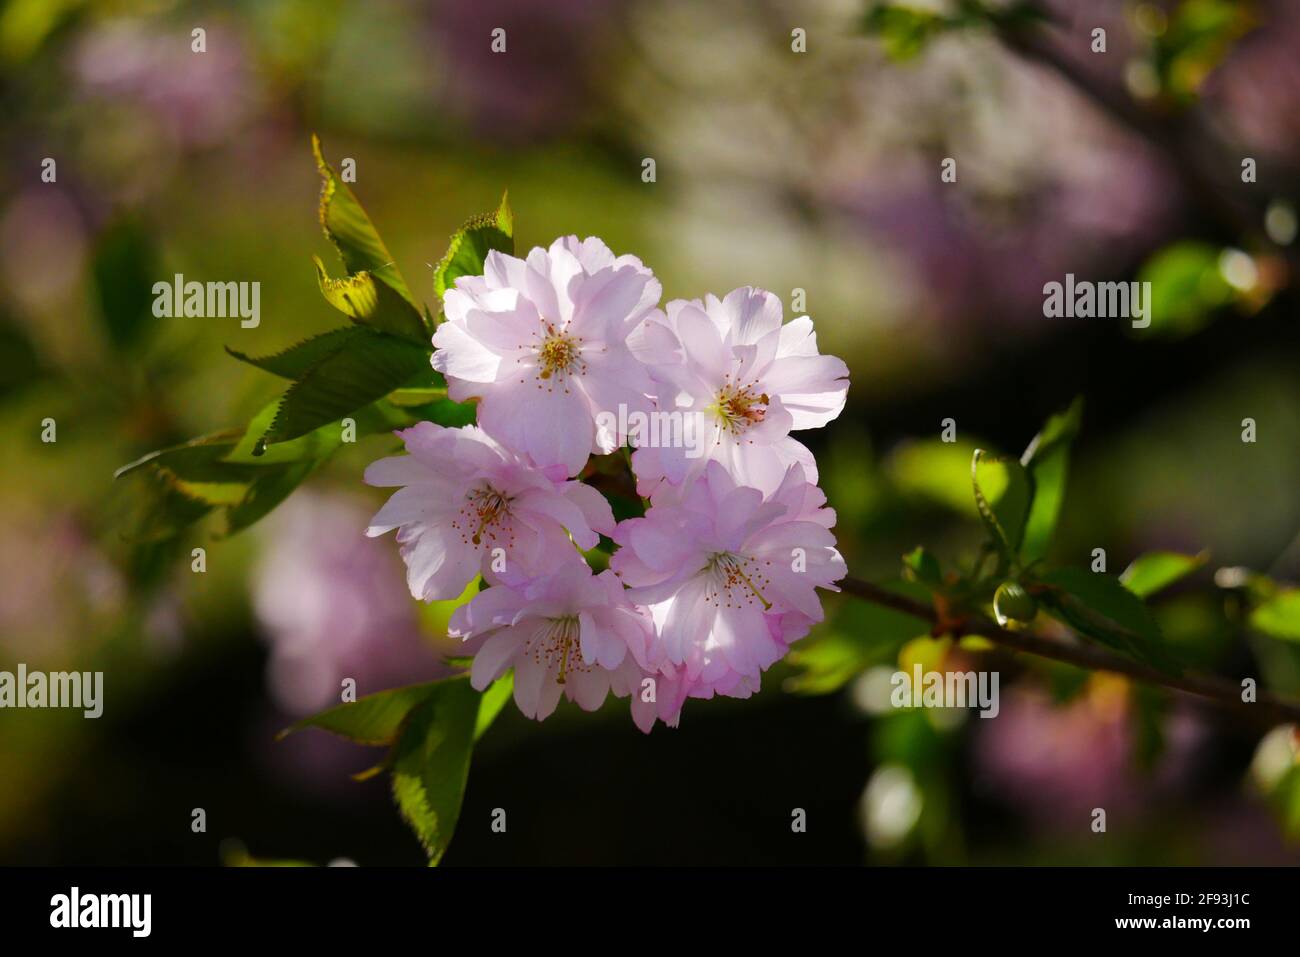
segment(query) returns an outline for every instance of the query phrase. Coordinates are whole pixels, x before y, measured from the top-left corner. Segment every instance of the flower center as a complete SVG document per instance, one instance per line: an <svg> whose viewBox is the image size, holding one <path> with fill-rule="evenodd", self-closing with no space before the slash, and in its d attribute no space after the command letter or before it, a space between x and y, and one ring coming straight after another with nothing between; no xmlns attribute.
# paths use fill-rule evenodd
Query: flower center
<svg viewBox="0 0 1300 957"><path fill-rule="evenodd" d="M766 393L755 393L753 385L747 386L734 385L728 382L719 391L713 405L709 406L709 411L713 412L726 429L734 434L739 434L752 425L763 421L770 399Z"/></svg>
<svg viewBox="0 0 1300 957"><path fill-rule="evenodd" d="M760 590L770 585L770 579L764 572L758 560L726 552L711 554L708 563L708 571L712 573L714 587L706 591L706 600L720 607L739 608L743 604L752 605L756 599L766 611L773 607ZM740 595L733 595L733 589L739 589Z"/></svg>
<svg viewBox="0 0 1300 957"><path fill-rule="evenodd" d="M547 619L547 625L532 642L527 650L537 663L549 669L553 665L558 665L557 684L565 685L569 671L588 672L592 668L582 660L579 650L580 625L577 614Z"/></svg>
<svg viewBox="0 0 1300 957"><path fill-rule="evenodd" d="M581 356L581 339L559 330L551 323L547 322L545 326L546 332L538 349L538 358L540 366L539 379L545 380L570 374L582 374L587 367Z"/></svg>
<svg viewBox="0 0 1300 957"><path fill-rule="evenodd" d="M463 540L477 546L482 544L484 537L494 544L513 544L513 533L508 524L510 513L509 504L511 499L488 484L484 484L466 493L466 502L450 525L461 534Z"/></svg>

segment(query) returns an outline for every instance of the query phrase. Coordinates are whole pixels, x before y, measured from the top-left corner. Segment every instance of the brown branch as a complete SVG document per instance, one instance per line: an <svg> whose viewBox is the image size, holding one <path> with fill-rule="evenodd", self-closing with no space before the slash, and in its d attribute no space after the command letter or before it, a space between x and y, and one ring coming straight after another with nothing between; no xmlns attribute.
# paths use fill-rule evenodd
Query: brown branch
<svg viewBox="0 0 1300 957"><path fill-rule="evenodd" d="M1204 699L1267 723L1300 723L1300 703L1259 691L1255 702L1242 702L1240 687L1222 679L1207 676L1191 675L1173 676L1091 645L1070 644L1024 631L1011 631L982 616L964 616L960 630L960 634L977 635L1012 650L1058 661L1091 670L1121 674L1142 682ZM857 578L847 577L839 583L844 593L928 622L933 626L940 624L939 614L932 607Z"/></svg>

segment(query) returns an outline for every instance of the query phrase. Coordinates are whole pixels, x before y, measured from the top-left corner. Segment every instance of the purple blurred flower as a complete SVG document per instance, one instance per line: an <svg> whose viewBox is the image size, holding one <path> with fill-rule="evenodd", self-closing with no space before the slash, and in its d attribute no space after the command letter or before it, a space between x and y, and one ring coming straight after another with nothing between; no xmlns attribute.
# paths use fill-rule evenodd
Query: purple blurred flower
<svg viewBox="0 0 1300 957"><path fill-rule="evenodd" d="M1176 178L1161 156L1142 140L1113 123L1059 76L998 49L981 55L958 49L941 51L913 66L910 84L884 83L875 96L894 123L916 126L915 142L895 145L891 161L863 174L848 169L816 186L822 202L845 211L885 249L899 253L929 303L940 315L972 319L1042 319L1043 283L1062 280L1068 271L1090 279L1128 271L1174 225L1179 212ZM950 111L953 87L972 97L982 95L980 110ZM956 157L956 182L940 181L940 159Z"/></svg>
<svg viewBox="0 0 1300 957"><path fill-rule="evenodd" d="M1064 830L1086 827L1093 808L1105 808L1111 817L1129 817L1151 806L1162 795L1166 797L1189 776L1192 753L1204 735L1192 713L1176 710L1164 721L1165 747L1155 766L1145 773L1133 761L1137 730L1125 681L1095 677L1083 693L1065 705L1056 705L1042 691L1013 688L1004 693L1000 715L992 721L980 722L974 747L979 784L992 795L1024 812L1035 825Z"/></svg>
<svg viewBox="0 0 1300 957"><path fill-rule="evenodd" d="M71 68L78 86L87 97L128 103L140 107L176 146L188 149L209 147L224 142L251 114L251 72L238 36L219 26L206 26L206 52L193 52L188 28L165 29L140 20L114 19L82 36L72 52Z"/></svg>
<svg viewBox="0 0 1300 957"><path fill-rule="evenodd" d="M56 305L77 288L86 256L87 227L74 199L59 186L48 184L30 188L18 194L0 212L0 280L28 309L37 310Z"/></svg>
<svg viewBox="0 0 1300 957"><path fill-rule="evenodd" d="M556 0L543 4L525 0L453 0L437 5L434 29L440 40L446 65L447 102L480 135L496 141L515 143L561 133L583 120L593 101L591 76L602 42L623 0ZM492 51L492 32L499 27L506 32L506 53Z"/></svg>
<svg viewBox="0 0 1300 957"><path fill-rule="evenodd" d="M1268 7L1272 12L1260 29L1240 40L1217 70L1211 74L1202 90L1209 113L1230 135L1240 140L1242 147L1259 149L1282 161L1300 163L1300 0L1279 0Z"/></svg>
<svg viewBox="0 0 1300 957"><path fill-rule="evenodd" d="M299 491L266 522L267 546L252 575L253 606L271 647L268 680L276 704L289 715L302 716L339 703L343 679L355 679L358 697L393 687L432 679L452 673L435 648L424 640L418 623L416 606L406 591L402 567L385 543L364 536L371 509L364 502L345 496Z"/></svg>
<svg viewBox="0 0 1300 957"><path fill-rule="evenodd" d="M121 576L69 513L58 513L32 526L10 514L4 521L5 534L0 537L0 613L0 650L4 659L29 663L57 662L79 652L84 638L103 632L95 625L120 613L126 600Z"/></svg>

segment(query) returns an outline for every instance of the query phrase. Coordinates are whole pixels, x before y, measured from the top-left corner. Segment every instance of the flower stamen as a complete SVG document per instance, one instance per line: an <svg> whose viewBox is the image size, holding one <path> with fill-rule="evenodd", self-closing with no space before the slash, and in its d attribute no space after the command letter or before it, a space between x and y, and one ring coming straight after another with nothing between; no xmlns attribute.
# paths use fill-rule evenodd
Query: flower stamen
<svg viewBox="0 0 1300 957"><path fill-rule="evenodd" d="M568 615L549 619L549 623L545 631L534 640L531 649L534 660L539 664L548 666L558 661L557 684L565 685L570 670L587 672L591 670L580 657L574 656L579 640L579 618L575 615Z"/></svg>
<svg viewBox="0 0 1300 957"><path fill-rule="evenodd" d="M485 534L495 540L497 530L505 531L503 520L509 517L511 499L487 483L470 491L465 495L467 504L450 524L465 536L469 525L474 527L468 539L475 546L481 545ZM465 527L461 526L463 520L468 520Z"/></svg>
<svg viewBox="0 0 1300 957"><path fill-rule="evenodd" d="M581 340L557 329L549 322L545 324L546 334L538 348L538 358L540 366L539 379L546 380L554 376L572 374L582 374L586 367L581 357Z"/></svg>
<svg viewBox="0 0 1300 957"><path fill-rule="evenodd" d="M753 385L748 386L734 385L728 381L718 392L714 402L708 408L722 423L725 428L734 434L738 434L750 426L763 421L770 399L767 393L755 393Z"/></svg>
<svg viewBox="0 0 1300 957"><path fill-rule="evenodd" d="M764 611L770 610L773 604L766 599L759 587L746 572L745 567L750 560L730 553L718 553L710 557L709 568L723 577L722 590L730 596L730 591L733 586L743 584L762 604ZM766 585L770 580L764 577L761 584Z"/></svg>

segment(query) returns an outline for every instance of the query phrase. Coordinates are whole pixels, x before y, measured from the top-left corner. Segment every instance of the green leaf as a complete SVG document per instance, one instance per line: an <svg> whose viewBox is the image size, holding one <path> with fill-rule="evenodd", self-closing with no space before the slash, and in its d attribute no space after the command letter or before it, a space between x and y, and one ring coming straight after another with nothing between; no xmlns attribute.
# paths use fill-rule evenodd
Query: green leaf
<svg viewBox="0 0 1300 957"><path fill-rule="evenodd" d="M403 817L415 832L426 852L432 867L440 861L453 835L461 807L480 710L480 698L465 678L456 678L437 683L430 695L413 709L394 748L392 760L392 784L394 797Z"/></svg>
<svg viewBox="0 0 1300 957"><path fill-rule="evenodd" d="M310 369L321 361L347 348L351 343L365 335L365 330L352 326L344 326L301 341L277 353L261 357L252 357L227 347L225 351L233 357L285 379L296 380L305 375Z"/></svg>
<svg viewBox="0 0 1300 957"><path fill-rule="evenodd" d="M369 272L362 271L343 278L330 278L320 257L313 257L322 294L328 302L355 322L423 344L431 339L419 310L384 282L376 282Z"/></svg>
<svg viewBox="0 0 1300 957"><path fill-rule="evenodd" d="M240 480L250 478L249 472L235 465L221 461L233 450L241 433L237 430L227 430L196 438L181 444L150 452L114 471L114 478L120 478L146 466L165 466L175 475L181 478L200 481Z"/></svg>
<svg viewBox="0 0 1300 957"><path fill-rule="evenodd" d="M276 740L281 740L288 735L307 728L319 728L363 745L382 746L393 744L409 713L418 705L429 697L441 682L433 682L395 688L362 697L354 702L344 703L299 721L279 733Z"/></svg>
<svg viewBox="0 0 1300 957"><path fill-rule="evenodd" d="M323 231L335 246L349 275L365 272L386 284L418 311L418 306L405 283L392 257L365 211L348 186L342 182L324 159L319 138L313 134L312 146L322 181L319 216Z"/></svg>
<svg viewBox="0 0 1300 957"><path fill-rule="evenodd" d="M296 439L264 448L259 453L259 444L274 420L281 400L277 399L263 407L251 421L233 450L225 457L227 462L259 466L281 465L297 462L324 460L342 444L342 422L328 423ZM407 427L416 419L384 401L379 401L356 411L354 416L357 437Z"/></svg>
<svg viewBox="0 0 1300 957"><path fill-rule="evenodd" d="M1052 415L1026 448L1021 458L1021 464L1027 469L1031 469L1045 458L1061 448L1070 444L1076 436L1081 425L1084 406L1084 399L1080 396L1074 399L1069 407L1063 412Z"/></svg>
<svg viewBox="0 0 1300 957"><path fill-rule="evenodd" d="M226 432L204 437L179 445L150 453L115 471L115 477L123 476L146 466L158 482L189 500L211 506L228 506L238 503L245 495L250 483L260 470L245 465L229 463L223 459L236 446L231 432Z"/></svg>
<svg viewBox="0 0 1300 957"><path fill-rule="evenodd" d="M948 443L937 440L903 442L891 452L885 464L885 470L890 480L900 491L909 496L936 502L972 518L978 515L971 493L970 482L971 461L976 448L972 443L961 441Z"/></svg>
<svg viewBox="0 0 1300 957"><path fill-rule="evenodd" d="M1269 793L1269 800L1278 816L1283 831L1291 841L1300 841L1300 763L1296 763L1286 770Z"/></svg>
<svg viewBox="0 0 1300 957"><path fill-rule="evenodd" d="M448 637L450 621L457 610L468 603L479 593L482 580L480 576L475 575L458 596L452 599L438 600L418 603L416 612L423 632L438 638ZM468 667L472 658L461 660L455 656L448 656L445 660L458 667Z"/></svg>
<svg viewBox="0 0 1300 957"><path fill-rule="evenodd" d="M1253 609L1249 619L1251 626L1260 631L1275 638L1300 642L1300 589L1287 589L1279 592Z"/></svg>
<svg viewBox="0 0 1300 957"><path fill-rule="evenodd" d="M1156 253L1139 271L1138 282L1150 282L1149 325L1144 328L1132 328L1133 335L1181 337L1191 334L1205 325L1213 311L1231 301L1234 291L1223 275L1219 265L1222 249L1208 244L1190 240L1175 243Z"/></svg>
<svg viewBox="0 0 1300 957"><path fill-rule="evenodd" d="M1206 77L1212 74L1240 37L1259 25L1257 5L1233 0L1193 0L1172 6L1162 28L1152 41L1152 63L1161 79L1161 90L1164 95L1184 106L1191 105L1199 96Z"/></svg>
<svg viewBox="0 0 1300 957"><path fill-rule="evenodd" d="M163 467L157 470L161 477L177 491L189 498L213 506L235 506L247 495L248 483L240 481L235 482L227 481L207 482L186 480L176 477Z"/></svg>
<svg viewBox="0 0 1300 957"><path fill-rule="evenodd" d="M941 568L937 559L929 551L918 545L915 549L903 555L904 576L910 580L923 584L931 588L939 588L943 585Z"/></svg>
<svg viewBox="0 0 1300 957"><path fill-rule="evenodd" d="M227 461L258 465L278 465L325 458L341 445L342 431L338 423L327 424L297 439L270 447L262 447L262 438L273 424L281 399L276 399L265 406L253 417L240 440L227 457Z"/></svg>
<svg viewBox="0 0 1300 957"><path fill-rule="evenodd" d="M166 489L167 495L154 506L164 513L170 511L177 521L166 526L169 536L204 516L214 507L225 508L226 526L223 535L227 537L247 528L263 517L282 501L324 460L321 456L294 462L281 463L252 459L257 465L227 459L237 448L238 431L226 431L151 453L116 471L115 476L123 476L145 469L159 487Z"/></svg>
<svg viewBox="0 0 1300 957"><path fill-rule="evenodd" d="M1164 644L1173 656L1187 667L1209 672L1217 671L1227 664L1236 644L1236 627L1229 619L1223 598L1211 592L1195 590L1167 598L1151 608L1159 623Z"/></svg>
<svg viewBox="0 0 1300 957"><path fill-rule="evenodd" d="M392 404L402 408L417 408L447 400L447 387L420 386L420 387L397 389L386 397Z"/></svg>
<svg viewBox="0 0 1300 957"><path fill-rule="evenodd" d="M263 447L262 439L273 423L281 400L276 399L262 408L250 422L243 436L233 451L227 457L228 461L257 464L285 464L324 458L341 445L341 427L336 423L327 424L297 439L270 447Z"/></svg>
<svg viewBox="0 0 1300 957"><path fill-rule="evenodd" d="M149 469L144 473L148 479L148 492L142 499L124 534L125 540L137 546L162 542L172 538L185 528L205 517L214 509L213 505L189 496L177 488L174 482L156 469Z"/></svg>
<svg viewBox="0 0 1300 957"><path fill-rule="evenodd" d="M491 726L505 705L512 698L514 678L513 670L494 682L482 693L474 733L474 739L477 743Z"/></svg>
<svg viewBox="0 0 1300 957"><path fill-rule="evenodd" d="M931 11L910 6L906 4L877 2L867 13L863 22L864 30L881 41L888 56L895 61L905 61L914 57L935 37L954 28L955 24L951 19Z"/></svg>
<svg viewBox="0 0 1300 957"><path fill-rule="evenodd" d="M1018 461L1005 457L994 457L977 448L973 454L970 469L975 501L980 515L1006 559L1014 565L1018 560L1018 550L1023 537L1030 504L1031 486L1028 474Z"/></svg>
<svg viewBox="0 0 1300 957"><path fill-rule="evenodd" d="M1205 564L1209 557L1209 551L1204 551L1194 556L1167 551L1154 551L1137 557L1121 574L1119 580L1130 591L1141 598L1146 598L1198 569Z"/></svg>
<svg viewBox="0 0 1300 957"><path fill-rule="evenodd" d="M318 361L285 393L265 438L268 445L298 438L354 412L403 386L429 364L429 350L405 340L357 326L359 333L345 348Z"/></svg>
<svg viewBox="0 0 1300 957"><path fill-rule="evenodd" d="M290 492L315 465L269 467L230 462L225 459L236 447L239 431L227 431L196 439L184 444L152 452L117 470L115 478L145 469L155 485L150 507L158 512L159 522L146 534L133 536L149 542L173 536L217 507L226 509L227 536L247 527L263 516Z"/></svg>
<svg viewBox="0 0 1300 957"><path fill-rule="evenodd" d="M290 495L319 465L322 460L316 459L286 465L275 469L266 469L252 481L241 500L226 510L226 527L224 535L228 537L248 528L267 515Z"/></svg>
<svg viewBox="0 0 1300 957"><path fill-rule="evenodd" d="M473 402L458 403L449 399L440 399L424 405L409 407L407 412L418 420L430 421L448 428L455 428L475 424L477 405Z"/></svg>
<svg viewBox="0 0 1300 957"><path fill-rule="evenodd" d="M446 290L453 287L457 278L468 275L482 275L487 252L494 250L508 254L514 253L513 228L513 214L509 205L508 194L503 196L496 213L478 216L470 220L453 235L446 253L434 271L434 290L440 300L444 297Z"/></svg>
<svg viewBox="0 0 1300 957"><path fill-rule="evenodd" d="M430 367L408 385L389 394L386 400L418 421L430 421L446 427L458 427L474 423L476 419L476 401L458 402L449 399L446 379Z"/></svg>
<svg viewBox="0 0 1300 957"><path fill-rule="evenodd" d="M1063 568L1044 573L1037 580L1049 589L1039 596L1047 611L1082 634L1162 670L1175 673L1181 670L1169 655L1157 622L1142 600L1113 577L1076 568Z"/></svg>
<svg viewBox="0 0 1300 957"><path fill-rule="evenodd" d="M1043 16L1035 3L1016 2L993 5L976 0L957 0L944 4L941 10L932 8L936 5L901 2L882 2L878 0L868 10L863 21L864 31L880 39L888 56L897 61L905 61L917 55L937 36L951 31L1004 24L1010 27L1036 22Z"/></svg>
<svg viewBox="0 0 1300 957"><path fill-rule="evenodd" d="M146 329L156 322L152 315L152 287L159 274L157 253L151 236L138 220L130 217L122 217L110 224L98 237L91 266L94 293L111 345L120 351L137 343Z"/></svg>
<svg viewBox="0 0 1300 957"><path fill-rule="evenodd" d="M1054 534L1065 492L1070 446L1080 427L1084 402L1081 397L1076 399L1064 413L1053 415L1023 453L1021 463L1028 473L1032 487L1032 498L1025 524L1021 553L1024 563L1030 564L1044 557Z"/></svg>

